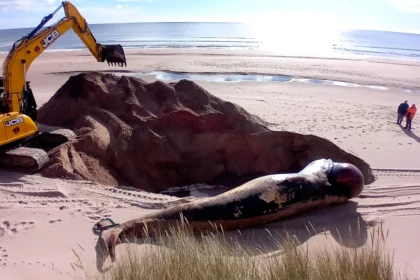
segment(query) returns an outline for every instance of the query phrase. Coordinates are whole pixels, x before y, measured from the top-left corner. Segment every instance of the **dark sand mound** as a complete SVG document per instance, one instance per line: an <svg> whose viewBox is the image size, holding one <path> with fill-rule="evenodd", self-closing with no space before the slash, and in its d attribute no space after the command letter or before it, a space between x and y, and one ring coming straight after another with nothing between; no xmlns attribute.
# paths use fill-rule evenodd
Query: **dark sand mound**
<svg viewBox="0 0 420 280"><path fill-rule="evenodd" d="M282 131L271 131L265 126L263 121L235 104L221 100L191 81L183 80L175 84L168 84L161 82L148 83L136 78L97 73L86 73L71 77L39 111L39 123L73 129L78 136L76 140L61 147L52 153L52 160L42 171L43 176L92 180L111 185L128 184L147 191L159 191L175 186L197 183L209 183L221 177L258 175L299 171L310 162L319 158L330 158L336 161L343 161L352 163L359 167L365 176L366 184L373 181L369 165L362 160L342 150L331 142L319 137Z"/></svg>

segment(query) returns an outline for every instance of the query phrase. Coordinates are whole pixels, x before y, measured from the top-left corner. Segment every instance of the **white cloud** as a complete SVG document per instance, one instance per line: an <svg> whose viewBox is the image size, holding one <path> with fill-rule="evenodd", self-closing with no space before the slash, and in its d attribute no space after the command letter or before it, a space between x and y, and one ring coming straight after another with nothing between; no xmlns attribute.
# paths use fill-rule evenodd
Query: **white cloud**
<svg viewBox="0 0 420 280"><path fill-rule="evenodd" d="M78 8L83 17L87 20L88 24L91 23L119 23L138 22L146 20L152 20L150 16L145 14L141 11L140 7L129 6L119 5L116 7L109 8L99 7L80 7Z"/></svg>
<svg viewBox="0 0 420 280"><path fill-rule="evenodd" d="M55 10L61 4L61 0L0 0L0 29L9 28L13 28L34 27L38 25L42 18ZM87 20L88 24L95 23L122 23L129 22L154 21L155 19L152 15L142 12L141 9L132 3L131 5L126 5L123 3L110 7L103 7L93 5L85 0L72 0L72 4L74 4L84 18ZM52 24L58 19L64 17L64 12L61 10L48 25ZM19 14L23 14L22 15L19 21L12 21L11 18L17 15L19 18ZM18 12L14 13L13 10L21 10Z"/></svg>
<svg viewBox="0 0 420 280"><path fill-rule="evenodd" d="M119 2L151 2L155 0L153 0L116 0Z"/></svg>
<svg viewBox="0 0 420 280"><path fill-rule="evenodd" d="M403 11L415 13L420 13L420 0L388 0L388 2L397 8Z"/></svg>
<svg viewBox="0 0 420 280"><path fill-rule="evenodd" d="M36 11L51 12L56 8L62 5L62 0L0 0L0 11L6 12L14 10L26 11L30 11L32 12ZM81 3L87 0L71 0L72 4L76 6Z"/></svg>
<svg viewBox="0 0 420 280"><path fill-rule="evenodd" d="M55 0L0 0L0 8L8 10L32 10L42 8L48 6L55 6L59 5L59 1Z"/></svg>

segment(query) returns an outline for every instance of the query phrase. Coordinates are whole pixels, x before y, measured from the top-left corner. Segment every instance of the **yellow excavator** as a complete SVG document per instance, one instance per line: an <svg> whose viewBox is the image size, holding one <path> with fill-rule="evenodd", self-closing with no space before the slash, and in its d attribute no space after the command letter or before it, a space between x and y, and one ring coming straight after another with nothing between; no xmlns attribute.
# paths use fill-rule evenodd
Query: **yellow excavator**
<svg viewBox="0 0 420 280"><path fill-rule="evenodd" d="M47 126L37 123L37 105L27 78L27 72L32 62L67 31L71 29L75 32L99 63L107 61L108 65L128 66L122 45L104 45L97 43L88 26L87 22L70 2L65 1L51 14L43 18L40 24L27 35L18 40L14 43L3 64L3 77L0 77L0 167L38 171L49 159L49 153L53 150L76 136L74 132L70 130ZM54 24L48 27L44 27L62 7L66 15Z"/></svg>

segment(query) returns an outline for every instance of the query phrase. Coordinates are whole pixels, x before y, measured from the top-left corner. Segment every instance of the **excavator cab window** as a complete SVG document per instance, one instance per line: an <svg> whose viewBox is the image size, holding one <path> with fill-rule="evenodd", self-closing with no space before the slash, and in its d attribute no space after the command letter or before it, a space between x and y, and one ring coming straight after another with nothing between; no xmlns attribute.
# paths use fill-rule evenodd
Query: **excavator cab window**
<svg viewBox="0 0 420 280"><path fill-rule="evenodd" d="M29 116L32 120L36 122L37 120L37 104L30 86L30 82L28 80L26 83L27 90L23 90L23 92L21 110L22 113Z"/></svg>
<svg viewBox="0 0 420 280"><path fill-rule="evenodd" d="M4 98L4 93L3 95L4 90L3 79L4 78L0 77L0 100Z"/></svg>
<svg viewBox="0 0 420 280"><path fill-rule="evenodd" d="M8 112L8 108L7 103L5 99L4 92L4 88L3 79L4 78L0 77L0 113L6 113Z"/></svg>

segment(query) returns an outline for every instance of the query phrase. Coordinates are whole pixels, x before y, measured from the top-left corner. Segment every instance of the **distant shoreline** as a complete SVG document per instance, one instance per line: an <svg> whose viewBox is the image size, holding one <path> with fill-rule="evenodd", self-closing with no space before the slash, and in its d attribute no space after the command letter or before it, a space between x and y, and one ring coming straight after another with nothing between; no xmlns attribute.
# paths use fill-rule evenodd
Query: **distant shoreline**
<svg viewBox="0 0 420 280"><path fill-rule="evenodd" d="M137 47L123 46L126 53L140 52L149 50L154 52L155 51L165 51L159 54L153 53L146 53L143 55L164 55L173 51L185 51L185 54L190 54L195 51L203 51L196 54L205 55L213 55L208 52L211 51L229 51L226 55L233 56L265 57L291 58L326 59L353 60L380 59L384 59L408 61L420 61L420 59L399 58L383 56L384 57L371 55L372 56L335 52L331 52L329 56L324 54L314 55L290 55L278 51L255 48L233 47L175 47L171 46L163 47L153 47L149 46L145 47ZM70 52L88 52L88 48L84 47L82 48L47 49L43 52L49 53ZM6 51L0 51L0 55L8 54L10 50ZM223 55L223 53L221 52L216 55ZM243 52L247 52L249 54L244 54ZM142 53L136 53L139 55Z"/></svg>
<svg viewBox="0 0 420 280"><path fill-rule="evenodd" d="M118 22L110 23L87 23L91 26L112 25L124 25L147 24L226 24L247 25L254 25L250 22L223 22L213 21L215 22L207 21L172 21L174 22L166 21L158 21L154 22L150 21L151 22L124 22L116 23ZM420 30L416 31L400 30L393 30L375 29L353 28L341 28L340 30L341 32L350 31L364 31L383 32L398 33L405 34L420 35ZM11 30L9 31L18 30L33 29L37 26L31 26L27 27L4 28L0 28L0 31L6 31Z"/></svg>
<svg viewBox="0 0 420 280"><path fill-rule="evenodd" d="M347 61L369 61L381 63L383 62L391 64L401 62L404 66L406 62L410 65L416 65L420 62L420 58L416 59L405 57L394 57L371 55L365 55L333 52L329 53L331 55L291 55L276 51L265 50L256 48L255 49L239 48L207 47L123 47L126 54L140 56L160 56L181 55L220 56L240 57L259 58L314 59L314 60L321 59ZM86 47L84 48L52 49L45 50L44 52L53 55L62 53L67 55L72 52L77 53L76 56L92 56ZM0 58L7 55L10 51L0 51Z"/></svg>
<svg viewBox="0 0 420 280"><path fill-rule="evenodd" d="M351 60L355 61L360 60L373 60L377 59L382 60L409 62L420 62L420 58L400 57L395 57L375 55L367 55L335 52L331 52L329 54L308 55L304 54L300 55L296 55L262 49L254 48L230 47L175 47L171 46L163 47L153 47L149 46L145 47L131 47L123 46L126 52L137 52L151 50L149 51L163 50L167 52L174 50L181 50L186 51L185 55L189 55L192 50L202 50L201 55L214 55L208 53L209 50L220 51L230 51L229 56L263 57L284 58L311 59L320 59L343 60ZM43 51L49 53L57 53L64 52L62 53L75 52L85 52L89 50L85 46L85 48L52 49ZM157 54L155 53L146 53L148 54L135 53L138 55L169 55L162 53ZM235 54L235 52L240 52L242 51L252 52L252 54L245 55L242 53ZM9 54L10 50L6 51L0 51L0 56ZM222 53L217 55L223 55Z"/></svg>
<svg viewBox="0 0 420 280"><path fill-rule="evenodd" d="M193 49L215 49L240 51L244 50L271 53L271 56L296 57L343 57L352 56L358 58L387 58L420 61L420 34L391 31L382 31L358 29L326 30L320 31L309 28L296 30L291 25L278 28L272 25L262 26L243 23L203 22L142 22L144 23L104 24L89 24L93 35L99 43L106 45L121 44L126 50ZM82 50L86 47L73 31L69 31L63 34L49 47L48 51L59 51ZM16 29L0 29L0 52L9 52L14 42L32 31L32 28L20 28Z"/></svg>

